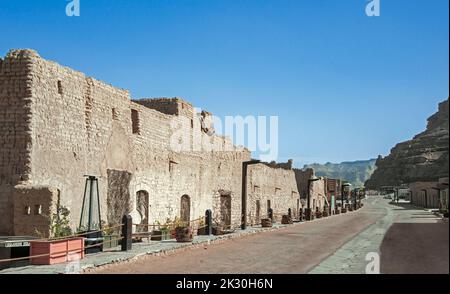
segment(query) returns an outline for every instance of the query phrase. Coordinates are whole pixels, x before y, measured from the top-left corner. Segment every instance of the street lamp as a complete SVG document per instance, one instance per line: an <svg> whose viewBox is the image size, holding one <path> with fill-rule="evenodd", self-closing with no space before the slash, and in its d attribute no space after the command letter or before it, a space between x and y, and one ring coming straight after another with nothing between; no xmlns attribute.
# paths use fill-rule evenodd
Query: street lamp
<svg viewBox="0 0 450 294"><path fill-rule="evenodd" d="M344 191L345 187L349 187L352 185L349 183L343 183L341 186L341 202L342 206L341 209L344 208Z"/></svg>
<svg viewBox="0 0 450 294"><path fill-rule="evenodd" d="M311 183L319 180L319 178L311 178L313 179L308 179L307 192L307 203L306 216L306 220L309 221L311 220L311 215L310 198L310 187Z"/></svg>
<svg viewBox="0 0 450 294"><path fill-rule="evenodd" d="M247 174L248 166L251 165L258 164L262 161L258 160L253 160L249 161L246 161L242 163L243 170L242 175L242 203L241 207L242 211L241 228L243 230L245 230L247 226Z"/></svg>

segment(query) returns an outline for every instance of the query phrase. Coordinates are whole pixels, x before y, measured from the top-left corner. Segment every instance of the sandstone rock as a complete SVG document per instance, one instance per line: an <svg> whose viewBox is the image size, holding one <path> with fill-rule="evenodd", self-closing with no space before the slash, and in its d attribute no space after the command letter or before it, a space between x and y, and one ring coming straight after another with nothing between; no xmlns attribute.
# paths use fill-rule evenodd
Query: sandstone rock
<svg viewBox="0 0 450 294"><path fill-rule="evenodd" d="M444 177L448 177L449 171L449 144L449 100L439 103L439 110L428 119L427 129L423 132L417 135L411 140L397 144L386 158L378 157L376 164L377 168L371 178L366 182L365 186L370 189L376 189L382 186L396 186L404 183L408 183L420 181L434 181Z"/></svg>

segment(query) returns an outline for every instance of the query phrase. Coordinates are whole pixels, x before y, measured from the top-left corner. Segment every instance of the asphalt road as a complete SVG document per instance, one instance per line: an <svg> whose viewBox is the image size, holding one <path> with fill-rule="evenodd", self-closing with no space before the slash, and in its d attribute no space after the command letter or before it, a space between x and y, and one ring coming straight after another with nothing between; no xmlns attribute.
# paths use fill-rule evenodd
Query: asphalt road
<svg viewBox="0 0 450 294"><path fill-rule="evenodd" d="M162 257L149 256L132 263L114 265L97 271L94 273L121 274L127 273L144 274L227 274L255 274L264 273L268 274L283 273L307 273L315 266L367 227L375 222L385 214L383 209L377 210L371 209L371 202L358 211L326 218L277 231L269 232L227 241L222 243L189 250Z"/></svg>
<svg viewBox="0 0 450 294"><path fill-rule="evenodd" d="M447 221L446 223L399 223L393 224L387 233L383 241L381 248L381 272L388 274L449 274L449 225Z"/></svg>

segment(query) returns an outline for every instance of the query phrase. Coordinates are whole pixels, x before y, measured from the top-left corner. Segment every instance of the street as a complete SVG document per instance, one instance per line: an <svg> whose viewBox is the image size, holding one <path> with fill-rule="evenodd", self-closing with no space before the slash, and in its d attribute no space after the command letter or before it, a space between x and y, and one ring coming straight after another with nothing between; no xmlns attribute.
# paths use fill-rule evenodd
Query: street
<svg viewBox="0 0 450 294"><path fill-rule="evenodd" d="M432 214L421 209L411 208L409 204L399 205L388 204L389 200L376 196L365 200L365 207L359 210L290 227L285 229L234 239L218 244L178 252L165 256L146 256L133 262L107 266L93 271L91 273L110 274L121 274L125 273L144 274L269 274L284 273L288 274L305 273L365 273L367 253L374 252L381 254L381 273L390 273L406 270L408 263L414 264L414 272L420 272L420 264L428 264L421 270L431 273L446 271L448 274L448 222L444 223ZM411 229L400 227L405 224L411 226L419 226L428 225L427 229L418 229L410 236ZM415 258L417 252L428 252L419 259ZM426 242L412 242L417 239L427 238ZM437 234L441 237L428 238ZM384 243L385 236L390 236ZM399 253L397 260L394 256ZM410 246L403 246L406 242Z"/></svg>

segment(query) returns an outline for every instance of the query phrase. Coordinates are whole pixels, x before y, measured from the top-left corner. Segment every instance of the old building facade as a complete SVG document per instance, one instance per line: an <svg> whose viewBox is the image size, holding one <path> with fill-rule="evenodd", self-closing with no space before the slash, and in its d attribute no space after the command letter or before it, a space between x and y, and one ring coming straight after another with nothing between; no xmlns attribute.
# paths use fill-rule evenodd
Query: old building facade
<svg viewBox="0 0 450 294"><path fill-rule="evenodd" d="M238 226L241 218L242 162L252 159L248 149L234 146L229 139L213 134L208 112L196 113L193 106L180 98L171 98L131 100L129 92L86 76L82 73L44 59L33 50L12 50L0 62L0 215L0 234L15 235L34 235L36 230L48 234L48 215L59 205L70 208L72 227L77 227L80 217L86 175L99 176L100 205L102 218L110 224L118 223L123 214L131 214L135 223L149 224L179 217L192 220L204 215L206 209L212 209L215 218L230 226ZM280 214L298 210L300 205L298 188L294 170L260 164L249 168L248 191L249 200L248 217L253 223L266 214L268 205ZM204 142L208 148L196 148Z"/></svg>

